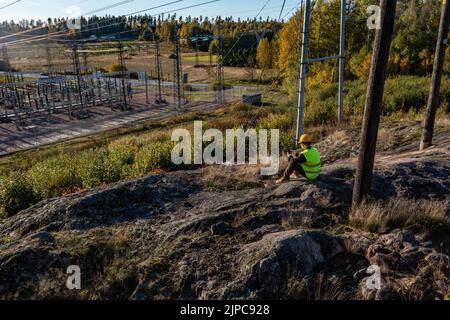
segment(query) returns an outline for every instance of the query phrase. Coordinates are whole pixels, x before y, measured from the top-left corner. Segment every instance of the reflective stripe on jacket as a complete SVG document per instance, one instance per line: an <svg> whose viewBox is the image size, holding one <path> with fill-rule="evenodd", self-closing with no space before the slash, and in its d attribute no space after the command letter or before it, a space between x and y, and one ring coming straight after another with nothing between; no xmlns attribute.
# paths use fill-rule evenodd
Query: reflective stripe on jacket
<svg viewBox="0 0 450 320"><path fill-rule="evenodd" d="M306 163L301 164L301 166L305 172L308 179L313 180L317 179L320 174L321 170L321 156L319 151L315 148L309 148L300 153L304 155L307 161Z"/></svg>

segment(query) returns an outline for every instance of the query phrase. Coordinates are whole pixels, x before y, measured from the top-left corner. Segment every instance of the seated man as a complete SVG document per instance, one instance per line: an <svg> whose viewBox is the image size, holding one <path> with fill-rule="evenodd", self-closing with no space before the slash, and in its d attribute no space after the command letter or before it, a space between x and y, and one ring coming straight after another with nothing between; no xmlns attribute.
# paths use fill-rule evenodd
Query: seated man
<svg viewBox="0 0 450 320"><path fill-rule="evenodd" d="M305 134L301 136L300 142L303 150L299 156L295 157L290 154L288 154L289 165L281 179L277 180L276 184L281 184L289 181L291 176L292 175L297 177L302 176L310 180L314 180L318 178L320 174L321 170L321 157L320 153L317 149L312 147L312 140L310 136Z"/></svg>

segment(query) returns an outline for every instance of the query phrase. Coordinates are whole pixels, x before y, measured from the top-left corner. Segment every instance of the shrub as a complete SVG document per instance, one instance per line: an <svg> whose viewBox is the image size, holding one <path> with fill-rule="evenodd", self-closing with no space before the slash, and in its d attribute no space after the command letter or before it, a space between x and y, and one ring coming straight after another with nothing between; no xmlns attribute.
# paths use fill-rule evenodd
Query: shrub
<svg viewBox="0 0 450 320"><path fill-rule="evenodd" d="M253 107L249 105L242 102L238 102L234 104L233 104L231 109L231 113L235 114L236 113L244 113L246 114L251 111Z"/></svg>
<svg viewBox="0 0 450 320"><path fill-rule="evenodd" d="M216 82L214 82L209 85L209 90L213 91L217 91L219 87L219 84ZM223 86L223 90L229 90L233 88L233 85L232 85L228 83L224 83Z"/></svg>
<svg viewBox="0 0 450 320"><path fill-rule="evenodd" d="M325 87L329 85L338 80L337 77L338 73L336 71L336 66L334 62L321 62L311 66L309 71L311 75L307 79L306 87L309 90L313 88L320 88Z"/></svg>
<svg viewBox="0 0 450 320"><path fill-rule="evenodd" d="M172 169L174 165L171 160L171 154L173 147L173 142L154 142L142 147L136 155L134 166L134 171L136 175L143 175L151 173L152 171L163 170L168 170Z"/></svg>
<svg viewBox="0 0 450 320"><path fill-rule="evenodd" d="M293 115L289 113L290 114L281 114L277 115L273 114L269 114L266 118L261 119L258 124L258 127L262 129L277 129L281 130L294 128L293 127Z"/></svg>
<svg viewBox="0 0 450 320"><path fill-rule="evenodd" d="M127 70L127 69L125 66L123 70L122 70L121 66L119 64L113 63L115 64L112 64L106 67L107 71L111 73L120 72L122 71L126 72Z"/></svg>
<svg viewBox="0 0 450 320"><path fill-rule="evenodd" d="M372 59L372 54L368 53L365 49L362 49L359 53L352 56L349 62L350 70L352 74L353 75L359 78L366 78L369 76Z"/></svg>
<svg viewBox="0 0 450 320"><path fill-rule="evenodd" d="M120 139L116 141L111 143L108 147L108 158L114 162L117 162L123 165L130 165L134 163L135 154L138 152L137 142L131 139L126 138L124 139Z"/></svg>
<svg viewBox="0 0 450 320"><path fill-rule="evenodd" d="M383 115L388 116L398 113L416 112L424 109L427 103L429 88L429 78L425 77L404 76L388 79L385 86L385 92L383 98ZM306 125L316 125L331 121L336 117L338 104L337 100L338 92L338 84L334 83L328 86L317 87L308 91L306 97L304 119ZM346 115L362 115L364 108L367 89L367 81L362 79L355 81L346 81L344 88L344 111ZM445 106L450 100L450 82L446 77L442 82L440 97L440 103Z"/></svg>
<svg viewBox="0 0 450 320"><path fill-rule="evenodd" d="M94 188L102 185L119 181L122 176L122 169L123 163L118 159L108 157L108 151L104 148L99 150L94 150L83 153L77 161L77 171L82 181L83 188Z"/></svg>
<svg viewBox="0 0 450 320"><path fill-rule="evenodd" d="M80 178L77 173L76 167L73 158L67 155L63 155L41 162L32 167L29 172L29 176L31 177L35 191L43 198L49 198L56 197L75 192L83 186Z"/></svg>
<svg viewBox="0 0 450 320"><path fill-rule="evenodd" d="M195 87L194 87L190 84L185 83L184 85L183 83L183 90L186 92L193 92L195 91Z"/></svg>
<svg viewBox="0 0 450 320"><path fill-rule="evenodd" d="M317 103L307 105L305 109L304 116L304 121L305 125L313 125L322 124L327 122L334 118L337 113L337 101L334 99L327 99Z"/></svg>
<svg viewBox="0 0 450 320"><path fill-rule="evenodd" d="M228 129L232 129L241 128L248 120L252 119L244 115L243 117L239 116L233 116L228 117L228 116L220 119L212 120L207 123L204 125L204 129L207 129L212 128L220 130L224 132Z"/></svg>
<svg viewBox="0 0 450 320"><path fill-rule="evenodd" d="M3 178L0 182L0 218L7 218L12 216L38 202L39 198L33 188L32 182L25 172L16 172L7 178Z"/></svg>

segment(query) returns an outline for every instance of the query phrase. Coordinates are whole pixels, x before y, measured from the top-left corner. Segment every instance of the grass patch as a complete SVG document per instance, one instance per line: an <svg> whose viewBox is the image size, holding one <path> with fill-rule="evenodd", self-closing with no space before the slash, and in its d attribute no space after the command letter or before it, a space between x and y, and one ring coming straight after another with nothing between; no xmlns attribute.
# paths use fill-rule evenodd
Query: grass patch
<svg viewBox="0 0 450 320"><path fill-rule="evenodd" d="M443 227L450 228L450 220L446 215L447 203L442 201L414 200L398 198L394 198L384 202L366 202L361 205L352 211L350 215L350 225L361 230L378 233L384 233L395 229L404 228L410 228L419 231L429 231L435 228Z"/></svg>
<svg viewBox="0 0 450 320"><path fill-rule="evenodd" d="M236 167L218 166L209 166L204 169L201 181L206 188L211 191L240 190L256 188L265 186L260 179L260 168L257 166L240 166Z"/></svg>
<svg viewBox="0 0 450 320"><path fill-rule="evenodd" d="M328 277L324 273L320 273L313 277L292 276L288 278L287 285L287 299L294 300L323 301L334 301L345 300L349 298L345 290L345 282L343 279L336 277Z"/></svg>

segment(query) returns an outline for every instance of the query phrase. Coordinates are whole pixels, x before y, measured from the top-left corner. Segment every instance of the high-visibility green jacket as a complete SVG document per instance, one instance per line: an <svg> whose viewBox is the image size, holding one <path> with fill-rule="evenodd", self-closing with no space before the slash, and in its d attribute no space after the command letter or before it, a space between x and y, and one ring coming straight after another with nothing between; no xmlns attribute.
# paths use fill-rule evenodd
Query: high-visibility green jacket
<svg viewBox="0 0 450 320"><path fill-rule="evenodd" d="M302 163L301 166L305 172L308 179L313 180L317 179L319 177L321 170L321 156L319 151L315 148L308 148L301 153L305 157L307 161L306 163Z"/></svg>

